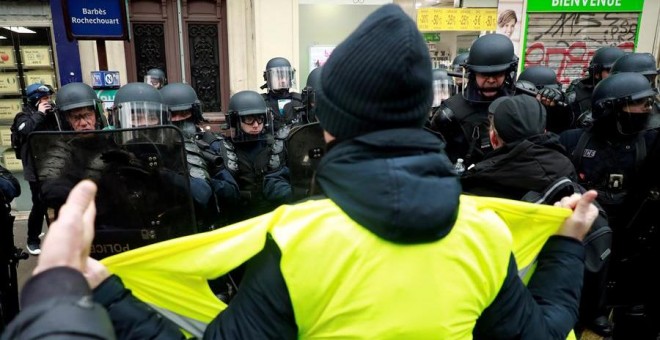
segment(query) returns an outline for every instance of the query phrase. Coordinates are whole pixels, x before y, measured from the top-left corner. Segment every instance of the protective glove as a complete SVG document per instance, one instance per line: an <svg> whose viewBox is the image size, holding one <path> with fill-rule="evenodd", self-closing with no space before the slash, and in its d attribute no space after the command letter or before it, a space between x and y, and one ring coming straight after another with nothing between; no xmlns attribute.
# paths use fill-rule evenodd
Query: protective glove
<svg viewBox="0 0 660 340"><path fill-rule="evenodd" d="M538 92L539 99L541 103L545 106L553 106L557 105L557 102L564 102L564 94L558 89L545 87Z"/></svg>

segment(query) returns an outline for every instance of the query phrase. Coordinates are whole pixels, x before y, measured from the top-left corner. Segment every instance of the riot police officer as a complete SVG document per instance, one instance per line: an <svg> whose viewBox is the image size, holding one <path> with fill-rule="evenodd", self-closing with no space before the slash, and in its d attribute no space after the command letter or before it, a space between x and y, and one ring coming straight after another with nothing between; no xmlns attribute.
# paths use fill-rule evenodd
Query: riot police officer
<svg viewBox="0 0 660 340"><path fill-rule="evenodd" d="M652 106L656 93L644 76L637 73L624 72L611 75L600 81L594 88L591 103L593 119L593 126L587 128L570 130L563 132L560 140L570 154L577 171L579 183L587 189L596 189L599 194L597 199L607 213L614 234L611 272L615 288L606 296L611 303L638 304L649 291L644 280L639 280L640 276L647 268L641 270L637 264L642 257L636 253L640 248L637 240L631 242L630 231L635 229L635 217L637 208L630 208L631 188L639 187L641 181L646 181L639 174L639 170L648 159L646 150L650 148L657 136L658 118L651 114ZM600 303L583 309L581 313L581 321L589 328L604 336L612 332L608 319L602 295ZM606 278L602 275L591 279L601 280L601 295L605 290ZM637 332L644 332L640 326L626 327L615 321L616 327L633 329ZM647 338L633 335L642 333L628 333L625 338Z"/></svg>
<svg viewBox="0 0 660 340"><path fill-rule="evenodd" d="M449 68L453 73L462 75L464 71L464 67L463 66L468 58L469 54L468 52L458 54L453 60ZM461 92L463 84L463 77L454 77L455 92Z"/></svg>
<svg viewBox="0 0 660 340"><path fill-rule="evenodd" d="M164 71L158 68L149 69L144 77L144 82L156 88L156 89L160 89L167 84L167 79Z"/></svg>
<svg viewBox="0 0 660 340"><path fill-rule="evenodd" d="M434 99L432 104L431 117L438 112L442 102L446 100L452 96L456 93L455 88L454 81L452 77L448 75L447 71L442 69L433 69L433 85Z"/></svg>
<svg viewBox="0 0 660 340"><path fill-rule="evenodd" d="M591 60L587 69L587 76L581 79L577 79L571 82L566 92L567 101L572 110L577 122L578 126L588 126L592 123L591 110L591 98L594 87L602 80L609 76L611 68L616 60L626 53L617 47L607 46L596 50Z"/></svg>
<svg viewBox="0 0 660 340"><path fill-rule="evenodd" d="M267 93L262 94L264 100L269 106L273 114L274 129L276 131L285 126L290 127L300 122L300 116L294 108L303 106L301 95L299 93L290 91L295 82L295 69L292 68L290 62L285 58L281 57L277 57L269 60L263 73L263 77L266 82L261 88L267 88Z"/></svg>
<svg viewBox="0 0 660 340"><path fill-rule="evenodd" d="M304 117L302 117L302 123L310 123L318 121L315 113L316 101L316 89L318 89L320 85L321 71L322 67L318 67L313 70L309 74L306 81L306 85L302 92L302 100L304 104Z"/></svg>
<svg viewBox="0 0 660 340"><path fill-rule="evenodd" d="M489 34L476 39L472 45L465 66L467 73L467 83L462 93L457 94L442 103L439 111L431 120L431 129L441 133L446 141L446 152L451 161L455 163L458 158L464 159L466 167L481 160L484 154L492 150L490 143L488 129L488 107L491 102L501 96L513 95L518 59L514 54L514 48L510 39L500 34Z"/></svg>
<svg viewBox="0 0 660 340"><path fill-rule="evenodd" d="M224 139L221 147L221 151L226 167L237 181L240 189L241 199L240 207L232 210L231 222L239 221L268 212L283 203L288 202L291 196L291 187L289 179L289 169L285 166L286 162L283 138L273 138L272 120L270 110L259 93L252 91L241 91L231 96L227 118L231 132L229 139Z"/></svg>
<svg viewBox="0 0 660 340"><path fill-rule="evenodd" d="M198 224L207 226L217 222L219 210L231 204L239 198L239 192L237 183L225 167L219 151L222 140L209 131L203 129L198 125L204 121L201 106L195 91L190 85L182 83L170 83L160 90L164 103L168 105L171 117L172 124L181 129L183 133L188 165L191 177L204 181L211 185L215 197L208 201L209 206L203 207L198 207L197 214Z"/></svg>
<svg viewBox="0 0 660 340"><path fill-rule="evenodd" d="M108 146L107 139L96 134L82 134L77 136L69 135L62 136L54 135L50 138L44 137L35 142L31 140L30 145L33 149L40 150L47 148L46 156L35 157L36 172L41 183L41 197L48 208L49 216L54 217L65 200L70 189L79 181L85 178L98 179L103 164L96 156L103 152ZM56 113L61 131L73 131L80 132L102 130L108 126L106 118L103 112L102 101L98 98L96 93L89 85L79 82L75 82L62 86L58 92L58 103Z"/></svg>
<svg viewBox="0 0 660 340"><path fill-rule="evenodd" d="M525 69L518 77L517 86L526 81L532 83L538 92L537 99L546 107L547 115L547 130L555 133L559 133L567 129L574 127L574 119L572 111L564 102L565 98L561 83L557 79L556 74L554 70L546 66L533 66ZM560 105L558 103L564 104Z"/></svg>

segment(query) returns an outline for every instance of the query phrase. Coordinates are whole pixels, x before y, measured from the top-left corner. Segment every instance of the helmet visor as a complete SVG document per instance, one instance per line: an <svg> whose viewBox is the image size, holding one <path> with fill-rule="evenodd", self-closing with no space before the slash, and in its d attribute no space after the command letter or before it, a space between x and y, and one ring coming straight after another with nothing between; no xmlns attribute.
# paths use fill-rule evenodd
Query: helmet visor
<svg viewBox="0 0 660 340"><path fill-rule="evenodd" d="M171 120L169 112L166 106L160 103L152 102L128 102L119 104L115 109L113 113L114 117L116 120L114 123L116 128L126 128L145 127L163 125L169 125Z"/></svg>
<svg viewBox="0 0 660 340"><path fill-rule="evenodd" d="M651 113L653 109L653 105L656 99L656 96L651 96L647 97L644 97L636 99L627 99L624 103L622 107L622 111L633 114L638 113Z"/></svg>
<svg viewBox="0 0 660 340"><path fill-rule="evenodd" d="M437 107L445 100L449 98L452 94L453 88L454 90L453 84L450 84L449 80L445 79L433 80L433 91L434 97L432 106Z"/></svg>
<svg viewBox="0 0 660 340"><path fill-rule="evenodd" d="M290 67L282 66L284 67L277 67L266 70L267 84L268 88L272 90L287 89L293 87L294 83L294 77L295 71Z"/></svg>
<svg viewBox="0 0 660 340"><path fill-rule="evenodd" d="M146 75L144 78L144 83L146 83L158 89L162 88L164 84L163 83L163 79L159 77L157 77L150 75Z"/></svg>
<svg viewBox="0 0 660 340"><path fill-rule="evenodd" d="M234 112L229 117L230 136L233 142L245 142L261 140L266 140L273 137L273 129L272 118L270 114L264 113L245 115L239 115Z"/></svg>

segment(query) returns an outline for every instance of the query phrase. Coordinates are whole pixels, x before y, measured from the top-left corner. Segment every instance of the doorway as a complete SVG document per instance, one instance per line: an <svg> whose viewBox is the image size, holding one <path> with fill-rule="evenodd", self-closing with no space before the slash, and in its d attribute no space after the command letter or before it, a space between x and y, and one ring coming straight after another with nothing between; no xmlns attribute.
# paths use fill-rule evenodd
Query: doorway
<svg viewBox="0 0 660 340"><path fill-rule="evenodd" d="M147 71L152 68L162 69L166 73L168 82L184 82L190 84L196 91L206 118L213 122L224 120L221 112L226 111L229 97L229 75L226 18L226 0L131 0L129 4L129 15L132 34L131 40L125 43L128 82L142 81Z"/></svg>

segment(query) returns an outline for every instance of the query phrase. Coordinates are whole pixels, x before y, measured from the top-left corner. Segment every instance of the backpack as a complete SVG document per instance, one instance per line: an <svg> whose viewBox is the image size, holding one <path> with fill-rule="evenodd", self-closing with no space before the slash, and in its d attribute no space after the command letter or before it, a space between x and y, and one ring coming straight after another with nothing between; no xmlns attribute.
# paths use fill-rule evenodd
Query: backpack
<svg viewBox="0 0 660 340"><path fill-rule="evenodd" d="M10 128L11 134L11 148L14 150L16 159L21 159L21 149L24 143L24 139L22 134L18 130L17 121L19 116L23 113L20 113L15 116L12 124Z"/></svg>
<svg viewBox="0 0 660 340"><path fill-rule="evenodd" d="M596 219L583 241L586 253L585 260L585 268L589 271L595 273L600 271L611 253L612 239L612 232L605 212L598 203L594 202L599 211L599 215ZM536 204L541 204L552 205L563 197L571 195L575 193L581 194L586 192L587 190L577 183L566 177L561 177L552 183L541 192L530 191L521 198L522 201L530 202Z"/></svg>

